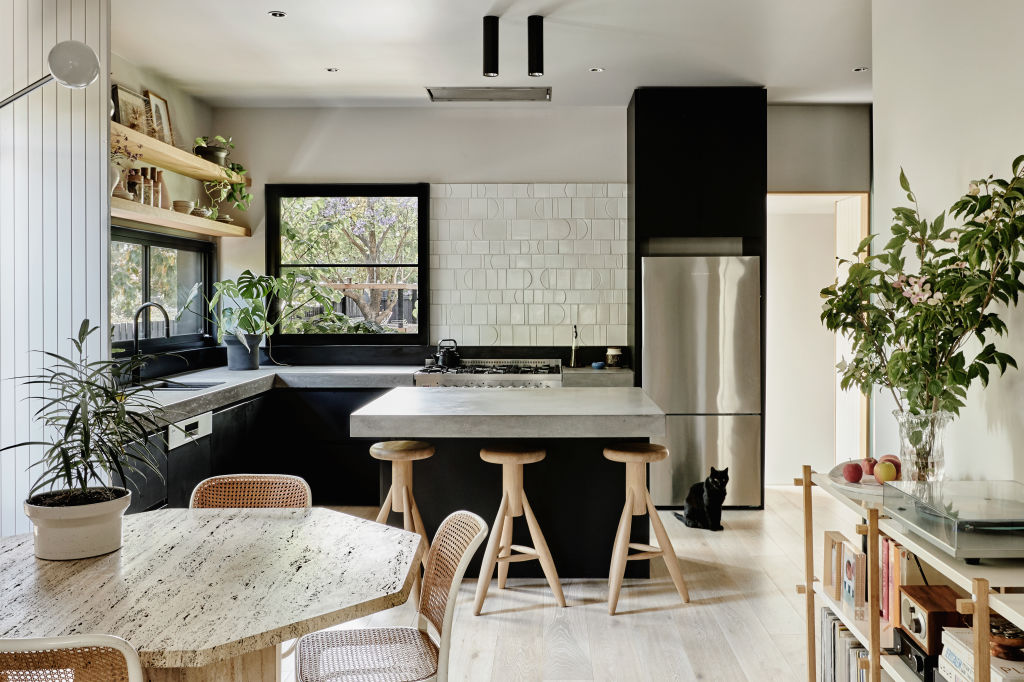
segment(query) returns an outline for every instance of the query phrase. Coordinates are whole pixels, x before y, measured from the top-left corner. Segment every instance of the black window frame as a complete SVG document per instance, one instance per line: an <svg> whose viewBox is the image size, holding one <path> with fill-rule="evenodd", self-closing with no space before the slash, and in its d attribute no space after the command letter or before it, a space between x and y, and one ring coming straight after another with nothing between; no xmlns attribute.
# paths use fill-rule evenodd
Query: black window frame
<svg viewBox="0 0 1024 682"><path fill-rule="evenodd" d="M272 338L273 345L316 346L340 345L383 346L426 346L429 339L429 183L282 183L278 184L266 184L264 189L266 206L266 272L274 276L281 276L280 199L294 197L338 197L347 196L370 197L413 197L418 200L417 223L417 273L418 327L416 333L369 334L288 334L275 332ZM347 265L358 266L362 264L354 263ZM395 264L384 264L390 267Z"/></svg>
<svg viewBox="0 0 1024 682"><path fill-rule="evenodd" d="M213 242L155 233L112 223L110 230L110 240L139 244L146 249L152 246L199 252L203 254L204 301L195 303L195 310L205 310L205 301L212 297L213 285L217 275L217 245ZM140 338L138 351L144 354L153 354L211 347L216 346L216 339L212 332L212 323L208 317L203 316L202 321L203 332L195 334L185 334L173 336L169 339L163 338ZM147 249L143 257L144 278L143 301L148 301L149 279L149 258ZM133 341L111 342L111 348L131 352L136 351ZM143 330L149 334L150 313L160 314L149 307L144 311L140 321Z"/></svg>

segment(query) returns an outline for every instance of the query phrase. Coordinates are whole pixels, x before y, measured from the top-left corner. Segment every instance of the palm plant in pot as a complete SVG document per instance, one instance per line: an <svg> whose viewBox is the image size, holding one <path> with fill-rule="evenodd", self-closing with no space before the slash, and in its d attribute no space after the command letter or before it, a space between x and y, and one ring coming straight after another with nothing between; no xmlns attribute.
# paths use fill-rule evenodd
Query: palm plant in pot
<svg viewBox="0 0 1024 682"><path fill-rule="evenodd" d="M84 558L108 553L121 548L121 519L131 500L130 490L110 484L114 481L128 481L131 472L161 476L148 441L149 435L159 430L160 405L152 396L151 389L140 385L126 385L124 381L146 361L140 355L124 361L112 360L90 361L87 354L88 337L97 330L84 319L76 337L70 339L75 349L75 358L45 352L54 363L37 374L26 377L24 384L42 392L32 397L42 405L33 416L42 425L50 440L22 442L2 449L7 450L31 446L45 447L41 459L31 466L42 470L32 487L23 509L34 525L35 554L42 559L63 560Z"/></svg>
<svg viewBox="0 0 1024 682"><path fill-rule="evenodd" d="M1024 286L1019 277L1024 270L1020 249L1024 241L1024 155L1013 160L1011 181L990 177L970 183L966 194L931 222L923 218L904 172L900 172L900 183L913 207L895 207L891 238L881 251L869 256L870 236L861 242L845 279L820 291L825 301L821 318L827 328L851 338L854 355L838 365L843 389L856 385L867 396L876 385L891 393L897 407L894 414L900 426L902 478L920 481L941 480L944 467L942 429L960 413L972 383L988 384L991 366L1003 373L1017 362L995 344L1008 330L998 311L1015 305ZM947 228L946 215L963 224Z"/></svg>
<svg viewBox="0 0 1024 682"><path fill-rule="evenodd" d="M291 271L283 276L257 275L246 269L237 279L214 282L214 295L206 302L209 318L216 326L218 343L226 344L229 369L240 370L259 369L259 347L263 338L272 336L279 323L313 303L328 311L333 311L334 300L329 289ZM192 291L182 311L189 310L200 292L197 286Z"/></svg>

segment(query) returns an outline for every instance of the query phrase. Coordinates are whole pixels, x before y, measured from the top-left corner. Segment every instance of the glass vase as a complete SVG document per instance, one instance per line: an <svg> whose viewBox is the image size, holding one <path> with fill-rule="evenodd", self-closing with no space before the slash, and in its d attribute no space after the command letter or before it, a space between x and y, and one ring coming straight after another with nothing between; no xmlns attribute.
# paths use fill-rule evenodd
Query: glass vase
<svg viewBox="0 0 1024 682"><path fill-rule="evenodd" d="M953 417L952 413L944 411L931 412L917 415L895 410L894 414L899 425L902 480L928 482L943 480L944 473L944 432Z"/></svg>

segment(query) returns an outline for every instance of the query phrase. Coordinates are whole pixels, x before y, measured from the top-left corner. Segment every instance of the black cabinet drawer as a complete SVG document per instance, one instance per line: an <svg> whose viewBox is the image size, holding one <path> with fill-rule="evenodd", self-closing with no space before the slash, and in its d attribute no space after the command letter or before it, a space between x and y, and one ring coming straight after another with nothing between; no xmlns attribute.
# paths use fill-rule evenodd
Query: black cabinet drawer
<svg viewBox="0 0 1024 682"><path fill-rule="evenodd" d="M145 457L157 465L159 473L139 462L132 463L136 470L126 472L127 482L115 474L114 478L115 484L128 488L132 493L132 501L126 513L135 513L163 506L167 498L167 452L164 437L162 433L150 436L148 444L148 452L142 452L140 447L135 454Z"/></svg>
<svg viewBox="0 0 1024 682"><path fill-rule="evenodd" d="M168 452L167 457L167 503L169 507L188 507L193 489L201 481L212 475L211 449L211 436L206 436L188 442Z"/></svg>

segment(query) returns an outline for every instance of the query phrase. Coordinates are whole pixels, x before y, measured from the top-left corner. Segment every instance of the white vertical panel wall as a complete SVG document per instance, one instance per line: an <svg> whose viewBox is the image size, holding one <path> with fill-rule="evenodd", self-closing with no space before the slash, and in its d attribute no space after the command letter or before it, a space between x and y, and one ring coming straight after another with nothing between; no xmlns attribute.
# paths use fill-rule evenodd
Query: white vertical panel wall
<svg viewBox="0 0 1024 682"><path fill-rule="evenodd" d="M32 349L66 353L71 350L68 340L86 316L101 328L89 350L94 359L107 354L107 255L109 211L106 187L108 136L109 66L109 0L0 0L0 98L47 74L46 57L53 44L70 38L89 44L100 58L101 74L97 82L83 90L73 91L51 83L0 110L0 357L0 447L43 436L31 421L32 405L24 400L28 393L15 378L40 369L45 359ZM20 450L0 453L0 536L30 530L20 507L36 474L26 470L39 451Z"/></svg>

